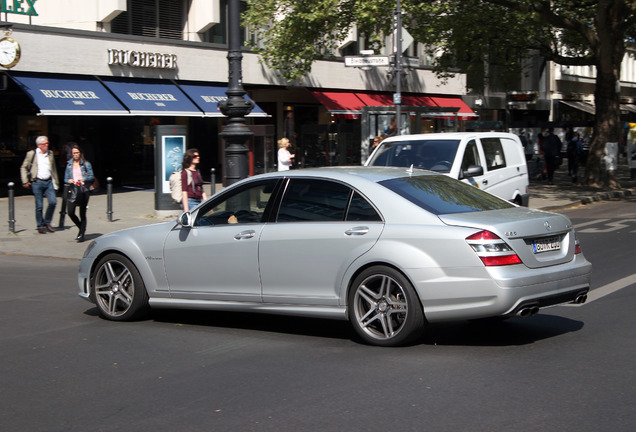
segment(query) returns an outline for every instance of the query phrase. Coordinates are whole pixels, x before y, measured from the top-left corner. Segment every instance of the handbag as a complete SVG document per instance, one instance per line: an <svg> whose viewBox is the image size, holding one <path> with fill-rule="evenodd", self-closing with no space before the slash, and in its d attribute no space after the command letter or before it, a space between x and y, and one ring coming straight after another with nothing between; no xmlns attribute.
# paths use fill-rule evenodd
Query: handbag
<svg viewBox="0 0 636 432"><path fill-rule="evenodd" d="M89 188L89 191L94 191L98 189L100 185L99 186L99 182L97 178L98 177L94 177L94 179Z"/></svg>
<svg viewBox="0 0 636 432"><path fill-rule="evenodd" d="M85 186L74 184L69 184L67 191L67 202L72 203L80 203L84 196L88 191Z"/></svg>

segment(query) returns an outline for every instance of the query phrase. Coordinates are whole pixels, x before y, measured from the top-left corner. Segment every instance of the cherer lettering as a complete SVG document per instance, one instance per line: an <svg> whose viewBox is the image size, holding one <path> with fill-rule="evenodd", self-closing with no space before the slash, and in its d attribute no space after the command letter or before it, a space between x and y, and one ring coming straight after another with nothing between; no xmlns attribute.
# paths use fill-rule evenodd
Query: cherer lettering
<svg viewBox="0 0 636 432"><path fill-rule="evenodd" d="M42 94L47 98L64 99L99 99L99 97L92 91L61 90L53 90L41 89Z"/></svg>
<svg viewBox="0 0 636 432"><path fill-rule="evenodd" d="M151 93L131 92L126 92L133 100L152 101L178 101L172 94L155 94Z"/></svg>
<svg viewBox="0 0 636 432"><path fill-rule="evenodd" d="M202 98L204 102L209 103L217 103L221 101L227 100L227 96L211 96L201 95L201 99Z"/></svg>

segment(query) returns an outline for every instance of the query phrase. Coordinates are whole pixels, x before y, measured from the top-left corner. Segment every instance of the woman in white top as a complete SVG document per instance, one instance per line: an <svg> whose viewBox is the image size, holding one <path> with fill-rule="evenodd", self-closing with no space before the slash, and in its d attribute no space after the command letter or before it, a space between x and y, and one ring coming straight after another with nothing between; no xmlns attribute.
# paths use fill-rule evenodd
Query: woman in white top
<svg viewBox="0 0 636 432"><path fill-rule="evenodd" d="M288 138L283 138L278 141L278 148L279 146L278 155L278 171L284 171L289 170L295 156L289 152L288 148L292 145L291 144Z"/></svg>

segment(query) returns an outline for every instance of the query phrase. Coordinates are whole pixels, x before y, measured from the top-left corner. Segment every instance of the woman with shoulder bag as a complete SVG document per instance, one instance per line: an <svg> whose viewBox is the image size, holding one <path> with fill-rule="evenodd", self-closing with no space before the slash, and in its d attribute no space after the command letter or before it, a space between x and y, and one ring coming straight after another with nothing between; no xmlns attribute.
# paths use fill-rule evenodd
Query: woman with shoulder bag
<svg viewBox="0 0 636 432"><path fill-rule="evenodd" d="M207 196L203 190L203 180L198 168L200 160L199 151L195 148L191 148L186 151L183 158L181 175L182 195L182 203L184 211L190 211L197 206L203 201L207 199Z"/></svg>
<svg viewBox="0 0 636 432"><path fill-rule="evenodd" d="M66 166L64 181L69 184L68 188L67 205L67 212L70 218L79 229L76 239L79 242L83 242L87 223L86 212L90 195L89 188L95 179L91 163L85 160L83 153L79 146L75 144L72 149L72 157L68 162ZM79 207L79 219L75 213L76 207Z"/></svg>

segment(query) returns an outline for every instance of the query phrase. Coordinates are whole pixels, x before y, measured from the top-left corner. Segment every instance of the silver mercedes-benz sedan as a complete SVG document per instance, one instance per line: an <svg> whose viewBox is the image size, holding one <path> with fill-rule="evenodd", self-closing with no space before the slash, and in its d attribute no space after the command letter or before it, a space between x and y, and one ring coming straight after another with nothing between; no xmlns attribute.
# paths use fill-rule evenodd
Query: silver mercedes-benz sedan
<svg viewBox="0 0 636 432"><path fill-rule="evenodd" d="M112 320L137 320L152 308L179 308L260 312L349 320L359 336L367 343L385 346L405 344L420 335L426 323L454 320L536 315L540 308L568 302L583 303L590 286L591 265L583 255L570 220L562 215L520 207L457 180L432 172L400 168L341 167L286 171L255 176L232 185L189 212L183 213L176 221L128 229L101 236L89 245L80 264L78 279L80 296L96 304L100 316Z"/></svg>

